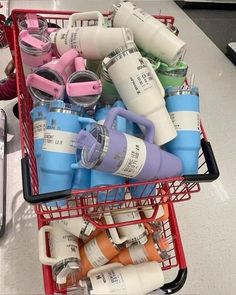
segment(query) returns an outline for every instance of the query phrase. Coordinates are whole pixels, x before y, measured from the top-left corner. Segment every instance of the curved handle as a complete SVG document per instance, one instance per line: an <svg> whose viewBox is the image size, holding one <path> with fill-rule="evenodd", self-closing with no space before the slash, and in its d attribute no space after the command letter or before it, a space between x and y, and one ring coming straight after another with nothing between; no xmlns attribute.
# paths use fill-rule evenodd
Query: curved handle
<svg viewBox="0 0 236 295"><path fill-rule="evenodd" d="M0 139L1 144L3 144L0 151L0 169L1 173L0 177L2 178L2 184L0 187L1 188L0 195L0 238L4 235L6 223L6 191L7 171L7 117L5 111L2 109L0 109L0 116L1 116L0 120L3 120L3 124L1 124L0 133L1 138Z"/></svg>
<svg viewBox="0 0 236 295"><path fill-rule="evenodd" d="M173 294L179 291L184 285L187 278L187 268L183 268L185 269L179 269L178 273L176 277L172 282L164 284L164 286L160 288L161 290L165 292L165 294Z"/></svg>
<svg viewBox="0 0 236 295"><path fill-rule="evenodd" d="M153 123L148 119L142 116L129 111L118 107L116 107L109 110L109 111L105 121L104 124L107 128L112 129L113 124L115 120L118 115L135 123L142 125L146 128L145 133L145 140L148 142L153 143L155 134L155 128Z"/></svg>
<svg viewBox="0 0 236 295"><path fill-rule="evenodd" d="M22 180L23 190L23 196L25 200L26 201L31 204L33 204L44 203L62 199L69 198L71 195L71 190L66 190L48 193L35 195L32 194L31 183L31 175L29 165L29 159L28 154L25 154L25 157L21 159Z"/></svg>
<svg viewBox="0 0 236 295"><path fill-rule="evenodd" d="M117 231L117 229L113 227L114 228L109 228L108 230L112 239L114 243L118 245L122 244L127 241L128 238L126 236L122 237L120 237ZM114 224L114 221L112 215L109 213L105 213L104 216L104 218L107 224Z"/></svg>
<svg viewBox="0 0 236 295"><path fill-rule="evenodd" d="M116 262L112 263L110 263L99 267L97 268L92 269L88 271L87 276L89 278L93 275L95 275L101 272L110 271L108 270L119 268L124 266L120 263Z"/></svg>
<svg viewBox="0 0 236 295"><path fill-rule="evenodd" d="M39 24L38 19L36 14L30 13L26 13L26 20L27 28L30 29L35 29L39 28Z"/></svg>
<svg viewBox="0 0 236 295"><path fill-rule="evenodd" d="M76 57L78 57L79 54L78 53L75 49L71 49L67 51L66 51L59 59L55 66L54 65L54 70L58 71L60 73L64 72L66 67L67 67L73 64Z"/></svg>
<svg viewBox="0 0 236 295"><path fill-rule="evenodd" d="M155 72L151 64L147 58L142 58L144 62L148 68L151 73L152 77L156 83L160 91L163 98L164 100L165 92L165 91L162 85Z"/></svg>
<svg viewBox="0 0 236 295"><path fill-rule="evenodd" d="M86 12L80 13L75 13L70 16L69 19L68 28L76 27L75 22L77 21L81 21L88 20L86 21L93 20L97 20L97 26L103 26L104 24L104 18L102 14L98 11L90 11Z"/></svg>
<svg viewBox="0 0 236 295"><path fill-rule="evenodd" d="M204 155L208 173L205 173L193 175L183 175L184 179L184 182L211 182L215 180L219 177L220 173L218 167L212 148L210 142L209 142L203 138L201 140L201 145L202 151Z"/></svg>
<svg viewBox="0 0 236 295"><path fill-rule="evenodd" d="M46 251L46 234L47 232L50 233L52 232L53 228L52 226L45 226L41 227L38 233L38 241L39 255L39 259L42 264L47 265L53 265L57 263L57 260L54 258L47 256Z"/></svg>

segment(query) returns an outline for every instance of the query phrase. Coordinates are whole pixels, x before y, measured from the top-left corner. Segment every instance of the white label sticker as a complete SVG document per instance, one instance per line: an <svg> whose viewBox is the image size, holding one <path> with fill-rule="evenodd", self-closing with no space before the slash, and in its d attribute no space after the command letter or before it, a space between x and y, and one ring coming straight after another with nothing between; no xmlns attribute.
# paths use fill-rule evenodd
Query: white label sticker
<svg viewBox="0 0 236 295"><path fill-rule="evenodd" d="M129 248L129 254L131 258L133 264L137 264L146 262L148 261L145 248L143 245L131 245Z"/></svg>
<svg viewBox="0 0 236 295"><path fill-rule="evenodd" d="M177 112L170 112L169 114L174 125L177 131L178 130L183 130L196 131L200 131L200 116L198 112L190 111L181 111Z"/></svg>
<svg viewBox="0 0 236 295"><path fill-rule="evenodd" d="M121 295L123 294L127 294L125 283L121 273L120 273L119 269L113 269L115 270L110 270L105 272L99 273L90 277L93 288L93 290L96 290L96 293L101 294L117 294Z"/></svg>
<svg viewBox="0 0 236 295"><path fill-rule="evenodd" d="M125 290L125 286L123 278L121 274L122 273L117 272L117 270L111 270L106 273L107 280L110 292L113 293L117 291L121 292L119 291ZM118 293L121 294L123 293Z"/></svg>
<svg viewBox="0 0 236 295"><path fill-rule="evenodd" d="M146 65L144 63L142 59L140 59L140 66L137 67L137 73L129 78L134 90L136 94L136 96L141 94L146 90L152 87L153 85L152 80L153 82L153 77L152 77L150 72Z"/></svg>
<svg viewBox="0 0 236 295"><path fill-rule="evenodd" d="M35 140L39 139L43 139L44 138L44 134L46 127L46 120L37 120L36 122L35 120L33 127L34 125L34 138Z"/></svg>
<svg viewBox="0 0 236 295"><path fill-rule="evenodd" d="M76 152L76 133L68 132L59 130L47 129L44 134L43 150L46 151L62 153L75 154Z"/></svg>
<svg viewBox="0 0 236 295"><path fill-rule="evenodd" d="M114 174L130 178L134 178L140 173L144 166L146 159L146 146L143 140L140 139L126 134L124 134L126 138L127 145L127 149L126 153L125 158L120 167Z"/></svg>
<svg viewBox="0 0 236 295"><path fill-rule="evenodd" d="M84 246L84 250L87 257L87 258L93 267L97 267L101 266L105 264L109 261L104 255L100 249L97 243L96 239L92 239L92 240L85 244Z"/></svg>

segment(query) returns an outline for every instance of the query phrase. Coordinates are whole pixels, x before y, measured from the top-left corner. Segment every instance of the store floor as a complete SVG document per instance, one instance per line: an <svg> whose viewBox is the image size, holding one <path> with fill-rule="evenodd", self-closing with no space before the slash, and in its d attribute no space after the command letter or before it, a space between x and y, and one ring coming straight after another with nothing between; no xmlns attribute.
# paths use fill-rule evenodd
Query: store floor
<svg viewBox="0 0 236 295"><path fill-rule="evenodd" d="M191 201L175 204L188 267L188 277L186 283L179 293L183 295L223 295L234 295L236 288L236 216L235 212L236 204L236 175L235 171L236 163L236 118L235 114L236 106L235 94L236 90L236 68L194 22L172 1L136 1L137 4L153 14L158 14L161 8L162 14L175 15L175 22L180 31L180 36L188 45L185 60L189 65L189 75L195 73L195 84L200 88L201 116L208 138L212 145L219 167L221 175L216 182L202 184L200 192L192 196ZM7 228L5 237L0 240L0 264L1 268L0 281L0 295L43 294L43 285L41 267L38 258L37 236L36 221L32 207L23 201L21 183L20 160L21 154L18 149L8 155L7 212ZM35 1L16 0L11 2L11 7L77 10L95 10L108 11L113 1L107 0L91 0L83 1L65 0ZM3 69L7 62L7 50L0 50L0 65L1 77L3 77ZM173 269L173 273L165 272L166 280L175 273ZM0 107L7 104L0 101ZM9 126L13 121L9 119Z"/></svg>
<svg viewBox="0 0 236 295"><path fill-rule="evenodd" d="M216 9L217 6L213 6L215 7L211 9L203 9L205 8L200 9L194 8L191 9L187 8L183 8L184 12L194 21L196 25L200 27L204 32L216 45L222 52L226 53L227 44L233 41L236 42L236 6L227 8L227 6L223 7L220 9Z"/></svg>

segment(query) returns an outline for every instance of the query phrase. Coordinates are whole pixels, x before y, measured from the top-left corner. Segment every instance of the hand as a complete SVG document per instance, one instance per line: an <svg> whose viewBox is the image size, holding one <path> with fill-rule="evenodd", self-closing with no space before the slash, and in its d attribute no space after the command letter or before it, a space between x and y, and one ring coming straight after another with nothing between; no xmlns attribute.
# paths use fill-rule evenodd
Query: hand
<svg viewBox="0 0 236 295"><path fill-rule="evenodd" d="M11 76L13 74L15 67L12 59L8 64L5 69L5 73L7 77Z"/></svg>

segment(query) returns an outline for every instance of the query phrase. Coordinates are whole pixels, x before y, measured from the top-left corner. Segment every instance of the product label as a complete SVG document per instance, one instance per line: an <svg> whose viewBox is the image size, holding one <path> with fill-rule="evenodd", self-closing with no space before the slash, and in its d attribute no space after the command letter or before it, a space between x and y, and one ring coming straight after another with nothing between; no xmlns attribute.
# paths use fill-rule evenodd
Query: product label
<svg viewBox="0 0 236 295"><path fill-rule="evenodd" d="M131 65L132 73L124 79L118 83L117 88L118 89L121 96L127 96L128 94L129 100L132 100L143 94L144 94L145 91L148 99L148 93L153 87L157 87L152 75L149 70L143 59L139 55L134 57L137 58L137 64L138 65L134 66ZM127 67L129 67L129 60L127 56ZM145 106L145 101L144 103L144 108Z"/></svg>
<svg viewBox="0 0 236 295"><path fill-rule="evenodd" d="M148 260L146 255L146 251L144 246L142 245L131 245L129 248L129 254L133 263L133 264L137 264L147 262Z"/></svg>
<svg viewBox="0 0 236 295"><path fill-rule="evenodd" d="M140 59L140 64L141 65L137 66L137 72L129 78L130 82L133 87L132 87L136 94L136 96L143 93L146 90L152 87L153 84L151 83L153 80L153 78L149 70L142 59Z"/></svg>
<svg viewBox="0 0 236 295"><path fill-rule="evenodd" d="M125 283L121 273L120 273L119 269L113 269L115 270L110 270L105 272L96 274L96 275L91 278L92 285L94 290L98 291L99 294L119 294L119 295L123 294L127 294L125 286Z"/></svg>
<svg viewBox="0 0 236 295"><path fill-rule="evenodd" d="M121 274L121 273L116 270L111 270L106 273L107 280L110 292L113 293L113 292L125 290L125 286L123 278Z"/></svg>
<svg viewBox="0 0 236 295"><path fill-rule="evenodd" d="M35 121L33 125L34 129L34 138L35 140L39 139L43 139L44 138L44 134L46 127L46 120L39 120Z"/></svg>
<svg viewBox="0 0 236 295"><path fill-rule="evenodd" d="M140 139L126 134L124 134L126 138L127 144L127 149L126 154L121 166L120 167L114 174L119 175L124 177L133 178L137 176L140 173L144 166L146 159L146 146L143 140Z"/></svg>
<svg viewBox="0 0 236 295"><path fill-rule="evenodd" d="M57 238L56 233L54 234L56 235L49 239L49 245L52 258L53 257L58 258L75 257L79 257L78 241L76 237L69 234L59 235Z"/></svg>
<svg viewBox="0 0 236 295"><path fill-rule="evenodd" d="M92 240L85 244L84 247L85 253L90 263L93 267L97 267L101 266L105 264L109 261L104 255L100 249L97 243L96 239L92 239Z"/></svg>
<svg viewBox="0 0 236 295"><path fill-rule="evenodd" d="M133 16L139 19L140 21L145 22L146 20L150 15L146 12L139 8L134 8Z"/></svg>
<svg viewBox="0 0 236 295"><path fill-rule="evenodd" d="M63 46L63 45L67 47L68 49L70 48L75 48L81 56L81 49L80 42L79 31L82 29L77 27L78 28L73 28L61 30L60 31L56 33L54 38L53 43L56 43L56 39L57 41L57 45L60 49L60 45Z"/></svg>
<svg viewBox="0 0 236 295"><path fill-rule="evenodd" d="M200 116L198 112L188 111L180 111L178 112L170 112L169 114L174 125L177 131L200 131Z"/></svg>
<svg viewBox="0 0 236 295"><path fill-rule="evenodd" d="M75 154L76 152L76 133L68 132L59 130L47 129L44 134L43 150L46 151L62 153Z"/></svg>

